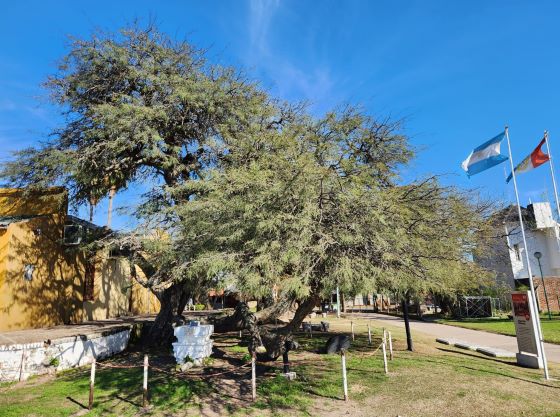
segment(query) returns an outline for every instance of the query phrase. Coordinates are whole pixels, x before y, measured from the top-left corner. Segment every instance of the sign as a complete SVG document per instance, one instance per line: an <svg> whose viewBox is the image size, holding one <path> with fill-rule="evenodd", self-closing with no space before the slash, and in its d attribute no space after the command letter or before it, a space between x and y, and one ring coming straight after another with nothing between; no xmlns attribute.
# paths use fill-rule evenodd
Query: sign
<svg viewBox="0 0 560 417"><path fill-rule="evenodd" d="M534 312L532 298L530 292L514 292L511 294L512 300L513 312L513 316L515 324L517 340L519 352L523 352L538 355L538 351L535 328Z"/></svg>

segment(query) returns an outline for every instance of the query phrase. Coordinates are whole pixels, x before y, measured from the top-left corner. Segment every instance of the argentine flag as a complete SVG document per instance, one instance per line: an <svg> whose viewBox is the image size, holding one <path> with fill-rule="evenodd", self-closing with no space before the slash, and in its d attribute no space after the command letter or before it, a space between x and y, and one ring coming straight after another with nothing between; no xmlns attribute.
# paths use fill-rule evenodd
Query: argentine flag
<svg viewBox="0 0 560 417"><path fill-rule="evenodd" d="M508 160L508 157L500 153L500 145L505 136L505 132L503 132L474 149L466 160L462 162L462 167L466 172L469 177L488 169L505 161Z"/></svg>

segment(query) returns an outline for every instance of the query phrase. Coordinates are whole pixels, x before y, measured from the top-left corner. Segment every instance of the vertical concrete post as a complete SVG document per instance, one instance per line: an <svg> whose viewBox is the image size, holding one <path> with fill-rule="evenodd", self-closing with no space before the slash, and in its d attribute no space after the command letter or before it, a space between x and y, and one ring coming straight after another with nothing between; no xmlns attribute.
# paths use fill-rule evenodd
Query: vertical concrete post
<svg viewBox="0 0 560 417"><path fill-rule="evenodd" d="M386 375L388 372L387 356L386 349L386 338L385 329L383 329L382 348L383 357L384 367L384 371Z"/></svg>
<svg viewBox="0 0 560 417"><path fill-rule="evenodd" d="M144 355L143 377L143 408L147 407L148 403L148 368L149 364L148 359L148 355Z"/></svg>
<svg viewBox="0 0 560 417"><path fill-rule="evenodd" d="M343 380L344 400L348 402L348 392L347 379L346 364L346 360L345 351L341 349L341 356L342 374Z"/></svg>
<svg viewBox="0 0 560 417"><path fill-rule="evenodd" d="M252 399L254 403L256 400L256 354L254 351L252 354L252 361L251 365L252 369Z"/></svg>
<svg viewBox="0 0 560 417"><path fill-rule="evenodd" d="M90 379L89 400L88 405L88 409L91 410L93 405L94 393L95 374L96 370L96 360L94 357L92 364L91 363Z"/></svg>

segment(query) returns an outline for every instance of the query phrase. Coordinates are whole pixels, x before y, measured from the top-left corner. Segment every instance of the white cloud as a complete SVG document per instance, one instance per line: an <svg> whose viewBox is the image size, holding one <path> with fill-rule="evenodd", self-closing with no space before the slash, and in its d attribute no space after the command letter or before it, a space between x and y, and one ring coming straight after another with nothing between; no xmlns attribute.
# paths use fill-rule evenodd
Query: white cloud
<svg viewBox="0 0 560 417"><path fill-rule="evenodd" d="M321 65L311 65L310 69L304 68L272 47L273 33L275 22L278 26L278 16L280 9L280 0L251 0L249 11L249 43L250 47L246 54L246 61L249 66L264 74L273 82L275 90L281 98L290 99L308 100L312 103L324 104L327 99L332 98L332 90L334 83L329 68ZM303 42L298 46L302 46L307 42ZM310 47L314 47L313 42Z"/></svg>

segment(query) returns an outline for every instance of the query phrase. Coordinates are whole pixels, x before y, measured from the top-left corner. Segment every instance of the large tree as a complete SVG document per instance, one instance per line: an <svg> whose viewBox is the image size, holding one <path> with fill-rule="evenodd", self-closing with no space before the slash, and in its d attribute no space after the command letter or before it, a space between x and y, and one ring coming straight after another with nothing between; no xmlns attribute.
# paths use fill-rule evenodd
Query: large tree
<svg viewBox="0 0 560 417"><path fill-rule="evenodd" d="M256 151L254 146L228 155L228 163L208 172L206 178L184 185L202 190L194 200L171 209L180 214L176 244L175 274L208 279L218 273L234 277L241 290L258 298L270 294L272 288L281 288L283 298L297 300L298 306L293 319L264 342L272 359L279 355L285 337L295 330L323 297L328 298L336 285L354 293L376 289L388 289L408 298L411 293L456 291L459 286L470 287L479 283L483 273L467 257L485 223L485 205L473 204L470 195L442 186L434 177L404 185L398 175L399 167L407 163L413 154L405 136L400 133L400 124L386 119L375 119L354 108L347 108L316 119L299 114L280 130L261 139L265 152Z"/></svg>
<svg viewBox="0 0 560 417"><path fill-rule="evenodd" d="M112 192L118 192L139 183L150 184L150 189L135 214L145 218L153 217L164 208L187 202L196 191L179 186L203 176L205 168L215 165L236 141L255 136L260 130L279 129L282 123L282 110L253 82L234 69L211 65L206 61L204 52L183 41L174 41L152 26L144 28L134 26L115 33L99 33L88 39L71 41L69 53L59 63L58 72L45 82L53 103L59 107L65 122L39 145L16 152L12 161L3 165L0 175L9 185L40 188L59 184L68 188L71 202L76 206L95 203ZM148 281L162 302L162 308L154 329L154 337L163 336L157 332L170 329L167 325L185 297L183 284L162 276L157 256L146 254L143 258L145 270L159 275ZM150 244L156 255L165 250L165 244ZM162 223L177 221L173 216L159 219Z"/></svg>
<svg viewBox="0 0 560 417"><path fill-rule="evenodd" d="M258 313L257 319L273 318L294 302L298 304L293 321L264 341L272 358L277 357L286 337L295 330L323 296L328 296L337 285L351 292L387 288L405 295L435 288L452 288L477 281L477 270L465 257L483 221L481 210L458 191L441 186L435 178L404 184L398 173L414 154L398 122L370 116L350 106L316 118L308 115L304 106L291 106L277 102L235 70L207 64L203 53L185 42L175 42L152 27L144 29L134 27L115 34L104 34L73 42L58 71L46 83L54 103L60 106L66 121L44 144L17 152L13 161L4 165L1 174L11 185L39 187L65 184L75 205L93 204L109 194L144 182L150 189L134 212L143 225L137 231L117 240L131 248L131 260L141 266L149 277L144 283L158 295L162 306L152 330L152 340L159 342L170 339L172 318L181 313L188 296L226 279L234 282L240 290L255 297L268 297L274 287L281 291L273 305ZM224 328L249 325L259 338L255 322L245 310L222 323Z"/></svg>

